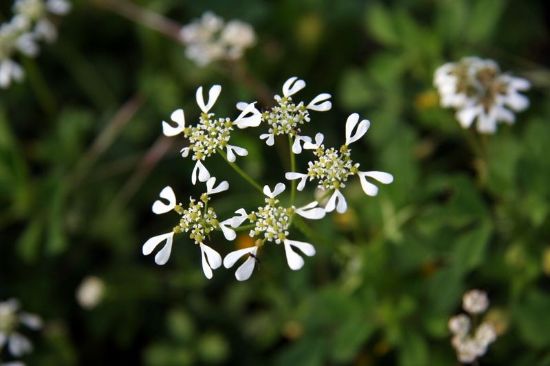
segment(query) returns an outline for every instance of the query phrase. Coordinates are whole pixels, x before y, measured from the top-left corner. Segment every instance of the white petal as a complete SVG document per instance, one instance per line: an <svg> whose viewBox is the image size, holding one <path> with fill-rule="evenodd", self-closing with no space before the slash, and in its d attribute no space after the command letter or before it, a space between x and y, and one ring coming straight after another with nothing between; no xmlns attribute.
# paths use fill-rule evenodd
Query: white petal
<svg viewBox="0 0 550 366"><path fill-rule="evenodd" d="M162 122L163 132L164 135L169 137L177 135L181 133L185 128L185 120L184 113L183 109L178 109L171 114L171 120L176 123L175 127L164 121Z"/></svg>
<svg viewBox="0 0 550 366"><path fill-rule="evenodd" d="M481 113L478 118L478 121L477 128L480 133L489 133L491 134L496 132L497 123L496 118L496 116L493 109L486 113Z"/></svg>
<svg viewBox="0 0 550 366"><path fill-rule="evenodd" d="M388 184L392 183L394 179L392 174L386 172L376 171L371 171L367 172L361 172L359 173L374 179L383 184Z"/></svg>
<svg viewBox="0 0 550 366"><path fill-rule="evenodd" d="M294 172L288 172L286 173L285 174L285 178L288 180L295 180L300 179L300 181L297 187L298 191L302 191L305 186L307 179L307 174L305 174Z"/></svg>
<svg viewBox="0 0 550 366"><path fill-rule="evenodd" d="M346 146L360 139L367 131L370 126L370 121L366 120L362 120L359 122L359 116L357 113L352 113L348 118L346 124ZM355 132L353 132L358 123L359 124Z"/></svg>
<svg viewBox="0 0 550 366"><path fill-rule="evenodd" d="M225 191L229 189L229 185L227 181L223 181L216 187L214 187L216 181L216 177L211 177L207 180L206 184L207 188L207 194L210 195L218 193Z"/></svg>
<svg viewBox="0 0 550 366"><path fill-rule="evenodd" d="M284 245L287 262L289 266L292 270L298 270L303 267L304 263L303 259L300 255L293 251L293 250L288 240L284 240Z"/></svg>
<svg viewBox="0 0 550 366"><path fill-rule="evenodd" d="M197 89L196 94L196 100L199 107L204 113L208 113L215 103L221 92L221 85L215 85L210 88L209 93L208 102L206 103L204 102L202 86Z"/></svg>
<svg viewBox="0 0 550 366"><path fill-rule="evenodd" d="M310 143L312 142L306 141L304 143L303 148L308 150L312 150L316 149L321 146L322 143L324 139L324 135L321 133L317 133L315 136L315 143Z"/></svg>
<svg viewBox="0 0 550 366"><path fill-rule="evenodd" d="M296 213L301 216L308 219L320 219L324 217L326 213L325 209L321 207L316 207L318 206L318 202L317 201L313 201L307 205L300 208L296 209Z"/></svg>
<svg viewBox="0 0 550 366"><path fill-rule="evenodd" d="M175 207L176 203L176 198L174 192L170 186L165 186L158 196L168 201L167 204L159 199L155 201L152 207L152 211L156 214L162 214L166 213L170 211Z"/></svg>
<svg viewBox="0 0 550 366"><path fill-rule="evenodd" d="M227 145L226 148L228 161L233 162L236 160L236 155L241 156L246 156L248 155L248 151L244 148L232 145Z"/></svg>
<svg viewBox="0 0 550 366"><path fill-rule="evenodd" d="M12 333L9 337L8 349L11 354L15 357L20 357L25 354L30 352L32 349L32 345L28 339L22 335L18 333Z"/></svg>
<svg viewBox="0 0 550 366"><path fill-rule="evenodd" d="M463 128L467 128L471 126L473 122L477 115L481 112L480 108L473 106L466 107L457 111L456 116L460 124Z"/></svg>
<svg viewBox="0 0 550 366"><path fill-rule="evenodd" d="M247 248L241 249L228 253L225 257L223 261L223 264L225 268L230 268L242 257L247 254L251 253L256 254L257 252L257 248L256 246L252 246Z"/></svg>
<svg viewBox="0 0 550 366"><path fill-rule="evenodd" d="M286 240L291 246L296 247L301 251L307 256L311 257L315 255L316 251L313 245L309 243L300 241L290 240Z"/></svg>
<svg viewBox="0 0 550 366"><path fill-rule="evenodd" d="M296 93L302 89L306 86L306 84L303 80L299 79L296 77L290 77L284 84L282 90L283 90L283 94L286 98L287 97L291 96Z"/></svg>
<svg viewBox="0 0 550 366"><path fill-rule="evenodd" d="M194 168L192 172L192 184L195 185L196 183L197 177L200 182L204 182L208 180L210 178L210 174L206 168L199 159L197 161Z"/></svg>
<svg viewBox="0 0 550 366"><path fill-rule="evenodd" d="M35 330L37 330L41 328L43 323L41 318L38 316L34 314L24 313L24 312L20 314L19 318L20 322L29 328Z"/></svg>
<svg viewBox="0 0 550 366"><path fill-rule="evenodd" d="M236 234L234 230L228 227L227 226L227 225L231 225L233 219L229 219L219 223L220 230L221 229L226 240L231 241L235 239L236 238Z"/></svg>
<svg viewBox="0 0 550 366"><path fill-rule="evenodd" d="M7 336L4 332L0 331L0 349L2 349L7 341Z"/></svg>
<svg viewBox="0 0 550 366"><path fill-rule="evenodd" d="M247 218L248 216L246 212L243 208L241 208L234 212L238 214L239 215L231 217L231 227L236 228L240 226Z"/></svg>
<svg viewBox="0 0 550 366"><path fill-rule="evenodd" d="M274 144L274 135L272 134L261 134L260 137L260 139L264 140L265 138L267 146L273 146Z"/></svg>
<svg viewBox="0 0 550 366"><path fill-rule="evenodd" d="M295 154L299 154L302 152L302 148L301 144L302 140L304 143L311 143L311 138L307 136L299 136L297 135L292 145L292 152Z"/></svg>
<svg viewBox="0 0 550 366"><path fill-rule="evenodd" d="M254 269L257 260L254 256L249 256L244 263L240 265L237 269L235 273L235 278L239 281L244 281L249 279Z"/></svg>
<svg viewBox="0 0 550 366"><path fill-rule="evenodd" d="M327 203L325 207L326 212L330 212L334 211L335 207L338 213L344 213L347 209L347 204L345 198L339 190L335 190L334 192Z"/></svg>
<svg viewBox="0 0 550 366"><path fill-rule="evenodd" d="M173 240L173 236L167 240L167 242L161 250L159 250L155 256L155 263L158 265L162 265L166 264L170 257L172 246Z"/></svg>
<svg viewBox="0 0 550 366"><path fill-rule="evenodd" d="M222 259L219 253L213 249L201 243L200 246L201 250L202 262L203 271L205 275L209 280L213 277L212 269L218 269L222 264Z"/></svg>
<svg viewBox="0 0 550 366"><path fill-rule="evenodd" d="M282 183L277 183L272 192L270 190L268 186L266 185L263 190L264 194L271 198L273 198L277 196L282 193L285 189L286 188L284 184Z"/></svg>
<svg viewBox="0 0 550 366"><path fill-rule="evenodd" d="M190 148L189 147L185 147L180 150L180 152L182 157L184 158L188 157L190 150Z"/></svg>
<svg viewBox="0 0 550 366"><path fill-rule="evenodd" d="M161 243L166 241L166 245L171 245L173 240L174 232L169 232L171 233L162 234L151 238L147 240L144 244L142 248L142 252L144 255L148 255L152 253L155 248Z"/></svg>
<svg viewBox="0 0 550 366"><path fill-rule="evenodd" d="M359 172L360 181L362 188L365 193L366 194L370 196L376 196L378 192L378 187L372 183L368 182L364 175L360 173Z"/></svg>
<svg viewBox="0 0 550 366"><path fill-rule="evenodd" d="M306 108L309 109L322 112L323 111L327 111L331 109L332 105L331 100L330 102L331 95L327 93L323 93L318 95L308 104Z"/></svg>
<svg viewBox="0 0 550 366"><path fill-rule="evenodd" d="M260 125L261 121L261 113L255 106L256 102L248 104L240 101L237 105L238 109L242 110L242 112L233 123L238 126L237 127L241 129L249 127L256 127ZM241 108L238 107L245 107Z"/></svg>
<svg viewBox="0 0 550 366"><path fill-rule="evenodd" d="M529 105L529 99L523 95L515 92L510 94L509 94L507 98L506 99L506 104L510 106L513 110L517 111L521 111L526 109Z"/></svg>
<svg viewBox="0 0 550 366"><path fill-rule="evenodd" d="M64 0L48 0L46 3L46 7L48 11L54 14L60 15L64 15L68 13L71 9L71 5L68 1Z"/></svg>

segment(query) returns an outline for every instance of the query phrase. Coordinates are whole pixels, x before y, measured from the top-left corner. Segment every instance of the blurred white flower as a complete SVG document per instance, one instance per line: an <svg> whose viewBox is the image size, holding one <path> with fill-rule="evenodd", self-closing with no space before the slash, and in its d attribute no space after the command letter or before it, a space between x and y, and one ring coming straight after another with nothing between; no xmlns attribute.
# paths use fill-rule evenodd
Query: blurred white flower
<svg viewBox="0 0 550 366"><path fill-rule="evenodd" d="M230 162L234 162L237 156L248 156L248 151L244 148L229 144L231 133L235 126L241 129L259 125L261 121L261 114L257 109L254 103L238 103L237 107L241 112L236 119L224 118L216 118L214 113L210 113L222 90L221 85L215 85L210 88L206 103L203 94L203 88L199 87L196 92L196 102L202 112L197 125L193 126L187 126L183 109L177 109L171 115L172 124L162 121L164 135L171 137L183 133L184 137L188 139L189 145L180 150L182 157L187 157L191 155L192 160L196 161L191 178L193 185L198 181L205 182L210 178L210 173L202 162L216 153L225 151L226 157Z"/></svg>
<svg viewBox="0 0 550 366"><path fill-rule="evenodd" d="M6 345L9 353L15 357L20 357L32 351L32 344L27 338L18 332L21 325L33 330L39 330L42 326L42 319L36 315L20 311L19 302L14 299L10 299L0 303L0 352Z"/></svg>
<svg viewBox="0 0 550 366"><path fill-rule="evenodd" d="M310 121L309 111L318 111L322 112L330 110L332 106L330 99L331 95L327 93L321 93L314 98L307 105L302 101L296 104L291 97L306 86L306 82L296 77L290 77L284 84L282 88L283 96L275 95L275 100L278 104L262 114L262 122L266 123L269 127L268 132L260 135L261 140L266 140L266 144L270 146L274 145L274 137L280 135L287 135L293 140L292 145L292 151L296 154L302 153L302 145L307 142L311 142L311 138L306 136L301 136L301 127Z"/></svg>
<svg viewBox="0 0 550 366"><path fill-rule="evenodd" d="M256 38L253 28L248 24L241 21L235 20L230 21L226 24L222 18L210 12L206 12L198 19L183 27L180 32L181 41L186 45L186 56L200 66L205 66L210 63L222 60L235 60L241 57L246 49L254 45Z"/></svg>
<svg viewBox="0 0 550 366"><path fill-rule="evenodd" d="M463 306L464 310L471 314L480 314L486 311L489 305L488 295L483 291L475 289L471 290L464 294L463 299Z"/></svg>
<svg viewBox="0 0 550 366"><path fill-rule="evenodd" d="M55 26L49 18L50 14L62 15L67 13L70 9L70 3L65 0L16 0L13 5L14 15L10 20L0 25L0 88L7 88L15 81L22 81L24 74L23 69L14 59L19 52L26 56L35 57L39 52L39 47L38 43L41 39L50 42L55 40L57 36L57 30Z"/></svg>
<svg viewBox="0 0 550 366"><path fill-rule="evenodd" d="M95 276L88 276L83 279L76 292L76 297L78 304L85 309L90 310L96 307L102 300L104 296L105 290L105 285L102 279Z"/></svg>
<svg viewBox="0 0 550 366"><path fill-rule="evenodd" d="M331 212L335 210L340 213L344 213L347 209L347 203L344 196L341 192L349 178L356 175L359 177L361 185L365 193L370 196L375 196L378 192L377 186L370 182L367 178L386 184L393 182L393 176L389 173L378 171L359 171L360 164L352 161L349 145L363 137L371 123L367 120L359 120L359 115L355 113L348 117L346 124L346 142L339 149L327 148L323 145L324 136L319 132L315 137L314 142L308 140L304 144L304 149L312 150L317 159L308 163L308 173L288 172L284 176L289 180L299 180L297 188L302 191L307 181L317 181L317 188L323 190L326 196L330 196L325 207L326 212Z"/></svg>
<svg viewBox="0 0 550 366"><path fill-rule="evenodd" d="M477 327L472 327L472 321L469 315L463 314L452 316L449 322L449 328L453 336L451 342L457 354L457 359L463 363L472 363L487 352L488 346L496 340L497 335L496 330L491 323L484 321L480 323ZM476 316L486 311L488 307L489 303L486 293L479 290L469 290L463 297L463 309L472 315Z"/></svg>
<svg viewBox="0 0 550 366"><path fill-rule="evenodd" d="M518 112L526 109L529 104L529 99L519 92L529 90L530 84L527 80L509 75L501 72L497 64L491 60L485 60L475 57L466 57L455 63L447 63L437 69L434 76L434 83L440 93L440 99L442 107L451 107L457 109L456 116L462 128L469 128L477 119L477 130L481 133L495 133L499 122L511 124L516 120L513 112Z"/></svg>

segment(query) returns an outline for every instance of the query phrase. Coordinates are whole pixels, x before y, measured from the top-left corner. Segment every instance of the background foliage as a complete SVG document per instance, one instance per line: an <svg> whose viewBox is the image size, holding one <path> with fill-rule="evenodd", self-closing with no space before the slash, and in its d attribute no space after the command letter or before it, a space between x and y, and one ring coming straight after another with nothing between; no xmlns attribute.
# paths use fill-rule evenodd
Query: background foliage
<svg viewBox="0 0 550 366"><path fill-rule="evenodd" d="M151 0L138 3L183 24L211 9L226 19L239 18L254 25L259 42L239 65L215 65L201 69L185 58L182 46L156 32L120 17L90 1L80 0L60 23L60 39L34 59L24 60L26 81L0 93L0 299L18 297L26 310L41 314L47 323L41 334L32 336L36 351L26 359L29 365L186 365L197 364L350 365L456 365L447 327L448 318L459 311L463 291L476 287L489 291L493 317L503 333L480 363L486 365L550 366L550 162L546 148L550 136L548 3L542 1L468 0L322 1L209 0L203 1ZM161 137L160 121L178 106L193 112L195 87L220 82L224 88L216 111L232 114L234 100L257 100L258 94L243 78L242 69L277 92L288 76L297 75L307 81L306 99L326 90L335 96L335 109L316 117L307 134L324 131L330 144L342 144L344 118L354 111L371 120L372 126L364 141L353 149L357 161L371 168L391 172L396 180L375 198L365 198L358 185L351 185L351 211L311 224L318 253L300 272L289 271L280 250L268 251L251 280L237 284L231 271L218 270L213 280L207 281L200 270L198 251L186 240L178 240L168 265L160 267L141 255L141 244L151 236L164 231L169 223L151 214L150 205L162 187L170 183L180 193L193 192L189 179L192 162L178 157L179 141L173 144ZM451 111L440 109L431 76L438 65L470 55L496 59L503 69L532 80L531 108L518 116L518 122L485 139L481 153L472 146L474 135L460 129ZM242 163L247 171L271 184L281 180L285 165L257 140L255 132L239 134L237 144L252 152ZM105 300L94 310L83 310L74 299L77 287L87 275L98 275L106 284ZM256 198L237 183L231 193L218 200L222 217ZM238 183L240 179L220 163L211 170ZM2 2L2 16L9 14L9 2Z"/></svg>

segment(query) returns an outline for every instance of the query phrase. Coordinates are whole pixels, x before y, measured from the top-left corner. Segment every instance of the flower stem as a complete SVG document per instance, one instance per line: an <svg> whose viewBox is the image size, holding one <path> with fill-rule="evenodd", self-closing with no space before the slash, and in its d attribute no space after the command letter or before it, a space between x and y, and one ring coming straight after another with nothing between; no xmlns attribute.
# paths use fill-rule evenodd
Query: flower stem
<svg viewBox="0 0 550 366"><path fill-rule="evenodd" d="M259 184L252 178L234 163L229 161L226 155L222 150L218 150L218 152L223 158L238 174L255 188L263 194L263 190Z"/></svg>
<svg viewBox="0 0 550 366"><path fill-rule="evenodd" d="M290 162L290 166L291 172L295 172L296 170L296 160L295 155L292 150L292 140L290 134L288 137L289 148ZM291 188L290 205L293 206L295 202L295 200L297 184L296 180L292 180L291 183Z"/></svg>
<svg viewBox="0 0 550 366"><path fill-rule="evenodd" d="M181 25L157 13L141 7L135 4L125 0L92 0L92 3L100 7L107 9L131 20L135 22L158 32L181 43L180 33Z"/></svg>
<svg viewBox="0 0 550 366"><path fill-rule="evenodd" d="M23 64L24 64L26 73L30 82L31 86L34 90L36 96L39 103L45 112L51 117L55 116L56 103L52 92L49 87L47 83L33 59L27 57L23 58Z"/></svg>
<svg viewBox="0 0 550 366"><path fill-rule="evenodd" d="M255 226L255 224L250 224L246 225L240 226L236 228L233 228L233 230L237 232L242 231L253 229Z"/></svg>

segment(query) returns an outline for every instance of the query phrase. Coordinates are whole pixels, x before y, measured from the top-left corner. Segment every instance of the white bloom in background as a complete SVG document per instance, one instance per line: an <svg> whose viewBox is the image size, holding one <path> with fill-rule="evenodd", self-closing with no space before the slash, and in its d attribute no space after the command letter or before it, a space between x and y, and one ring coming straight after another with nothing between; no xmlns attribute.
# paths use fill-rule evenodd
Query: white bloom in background
<svg viewBox="0 0 550 366"><path fill-rule="evenodd" d="M267 242L272 242L276 244L283 244L288 265L293 270L300 270L304 264L303 257L295 250L298 249L303 255L310 256L315 255L315 248L310 243L292 240L288 238L292 215L296 214L307 219L322 219L325 215L325 210L317 206L317 202L313 202L302 207L283 207L277 198L285 189L284 183L278 183L272 191L267 185L262 188L265 196L265 205L247 214L243 208L236 211L237 215L227 221L233 228L237 228L247 220L255 226L249 231L249 236L257 239L256 246L238 250L230 253L226 256L223 263L226 268L232 267L242 256L248 257L235 273L235 277L240 281L247 280L251 275L255 265L259 248Z"/></svg>
<svg viewBox="0 0 550 366"><path fill-rule="evenodd" d="M434 83L440 93L441 106L455 108L458 121L463 128L468 128L477 120L477 130L481 133L495 133L499 122L511 124L515 121L514 112L519 112L526 109L529 105L529 99L520 93L529 89L531 84L526 80L501 72L498 65L493 60L485 60L475 57L466 57L455 63L447 63L437 69L434 76Z"/></svg>
<svg viewBox="0 0 550 366"><path fill-rule="evenodd" d="M192 160L196 161L192 174L192 183L196 184L197 180L205 183L210 177L210 173L202 162L214 154L223 151L230 162L234 162L237 156L248 156L248 151L244 148L229 144L231 133L236 125L240 129L257 126L261 123L261 114L253 103L238 102L237 107L241 112L235 120L228 118L216 118L214 113L210 113L221 92L221 85L214 85L209 90L207 103L204 99L202 86L198 88L196 94L196 102L202 112L197 125L193 126L187 126L183 109L178 109L172 113L171 118L173 124L163 121L162 123L164 136L175 136L182 133L189 140L189 145L180 150L182 157L191 156Z"/></svg>
<svg viewBox="0 0 550 366"><path fill-rule="evenodd" d="M156 214L162 214L173 211L180 215L179 223L170 232L155 236L147 240L142 247L143 255L150 255L162 242L162 247L155 256L155 263L163 266L168 260L171 253L174 235L182 233L188 233L190 238L200 247L203 272L208 279L213 278L213 271L222 265L222 259L219 253L204 243L215 230L221 230L226 240L235 240L236 234L231 226L232 219L219 222L215 210L208 205L211 195L225 191L229 188L227 181L223 181L216 186L216 177L210 177L206 183L207 192L201 195L200 199L196 200L190 197L187 209L177 203L175 194L171 187L167 186L160 193L160 199L154 202L151 210Z"/></svg>
<svg viewBox="0 0 550 366"><path fill-rule="evenodd" d="M49 18L50 15L65 15L70 11L71 5L68 1L64 0L16 0L14 6L15 17L34 25L32 31L33 35L38 39L44 40L48 42L52 42L56 40L57 36L57 29L56 27Z"/></svg>
<svg viewBox="0 0 550 366"><path fill-rule="evenodd" d="M393 176L389 173L378 171L359 171L359 164L352 161L349 145L363 137L371 123L367 120L359 121L359 115L355 113L349 116L346 123L346 142L339 149L327 148L323 145L324 136L320 133L316 134L314 142L308 141L304 144L304 149L313 150L316 160L308 162L308 173L289 172L285 174L287 180L300 180L297 187L301 192L308 180L317 182L317 187L325 192L325 196L330 196L325 208L327 213L335 210L340 213L344 213L347 209L347 203L341 191L346 185L349 178L356 175L359 177L361 185L365 193L370 196L375 196L378 192L377 186L370 182L367 178L377 181L383 184L390 184L393 180Z"/></svg>
<svg viewBox="0 0 550 366"><path fill-rule="evenodd" d="M483 291L475 289L471 290L464 294L463 299L463 306L464 310L471 314L480 314L486 311L489 305L488 295Z"/></svg>
<svg viewBox="0 0 550 366"><path fill-rule="evenodd" d="M275 141L274 138L279 135L287 135L293 139L292 146L292 151L296 154L302 153L302 145L307 142L311 142L311 138L306 136L301 136L301 127L310 121L309 111L317 111L322 112L330 110L332 106L330 99L331 95L327 93L321 93L311 100L307 105L302 101L296 104L291 97L307 85L304 81L295 77L290 77L284 84L282 88L283 96L275 95L275 100L278 104L262 114L262 121L269 126L268 132L260 135L261 140L266 140L266 145L273 146Z"/></svg>
<svg viewBox="0 0 550 366"><path fill-rule="evenodd" d="M230 21L226 24L222 18L210 12L206 12L198 19L183 27L180 32L181 41L186 45L186 56L200 66L205 66L210 63L222 60L235 60L241 57L246 49L251 47L255 44L256 38L253 28L248 24L238 20L234 20Z"/></svg>
<svg viewBox="0 0 550 366"><path fill-rule="evenodd" d="M24 74L23 70L19 64L13 60L13 57L18 50L20 37L24 34L20 30L18 26L12 21L1 25L0 26L0 87L5 88L9 87L13 81L22 81Z"/></svg>
<svg viewBox="0 0 550 366"><path fill-rule="evenodd" d="M103 281L99 278L95 276L87 276L81 283L78 288L76 292L76 297L78 304L85 309L90 310L96 307L102 300L104 296L105 290L105 285Z"/></svg>
<svg viewBox="0 0 550 366"><path fill-rule="evenodd" d="M14 59L18 52L24 55L32 57L36 56L39 52L39 47L38 43L41 39L50 42L55 40L57 36L57 30L54 24L49 19L50 14L62 15L67 13L70 9L70 4L65 0L16 0L13 6L14 16L7 22L0 25L0 88L8 88L13 81L22 81L24 74L23 69Z"/></svg>
<svg viewBox="0 0 550 366"><path fill-rule="evenodd" d="M30 341L18 331L21 325L33 330L39 330L42 326L42 319L36 315L20 311L20 307L18 301L14 299L11 299L0 303L0 353L5 346L12 356L16 357L20 357L32 351L32 345Z"/></svg>
<svg viewBox="0 0 550 366"><path fill-rule="evenodd" d="M451 343L457 353L457 359L463 363L472 363L487 352L488 346L496 340L497 336L496 330L490 322L482 321L476 328L472 327L472 320L469 316L476 316L482 314L487 310L489 303L486 293L479 290L470 290L463 296L463 309L471 315L462 314L451 317L449 321L449 329L453 335Z"/></svg>

